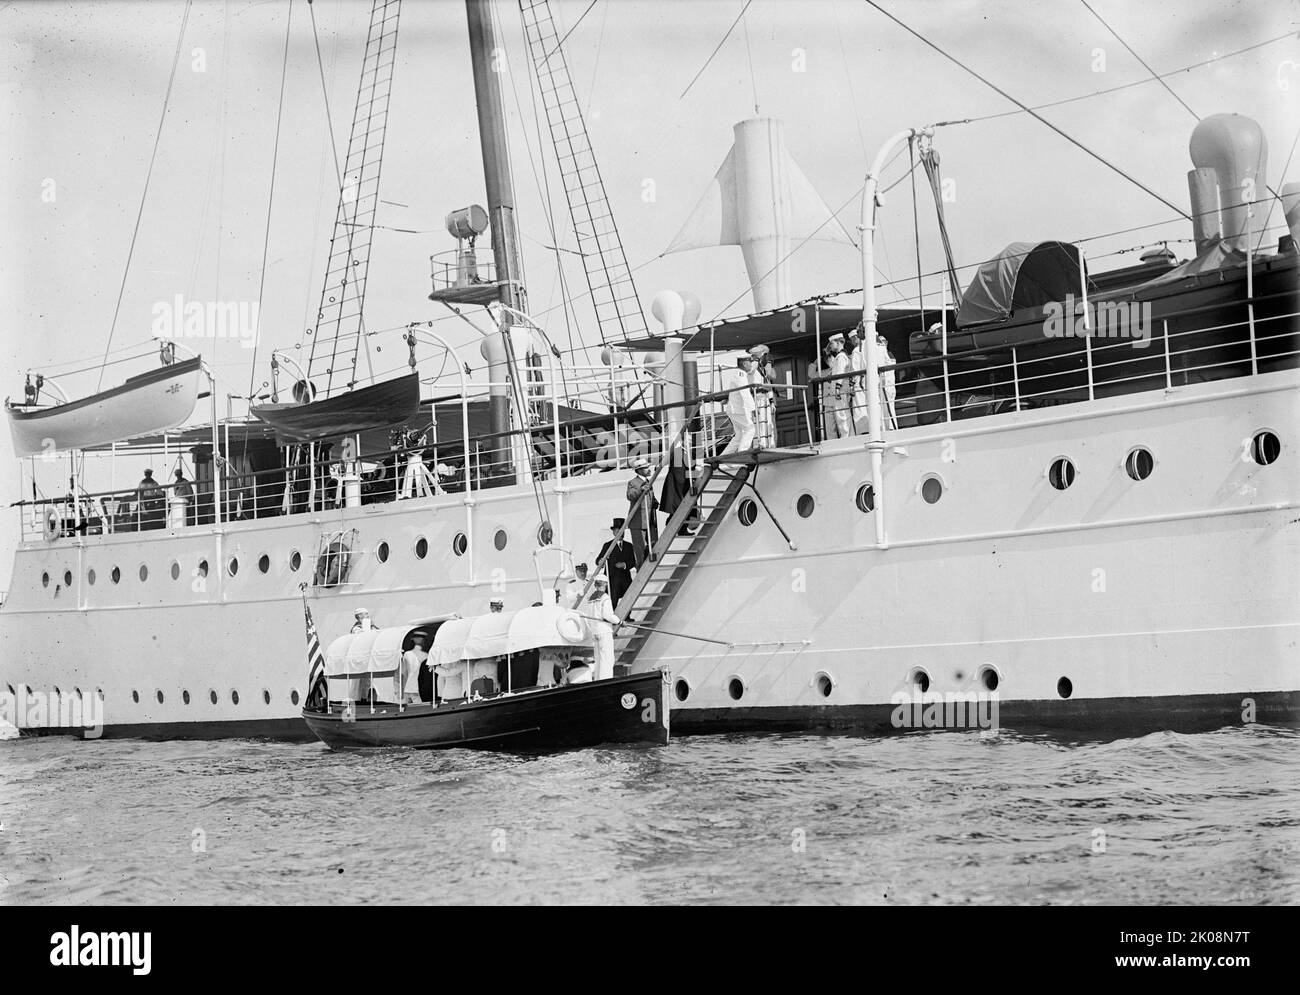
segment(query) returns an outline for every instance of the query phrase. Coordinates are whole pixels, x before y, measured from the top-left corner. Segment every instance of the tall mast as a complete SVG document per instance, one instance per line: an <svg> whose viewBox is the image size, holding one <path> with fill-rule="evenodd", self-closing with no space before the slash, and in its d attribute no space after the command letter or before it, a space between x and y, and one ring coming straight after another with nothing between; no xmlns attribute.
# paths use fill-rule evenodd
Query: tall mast
<svg viewBox="0 0 1300 995"><path fill-rule="evenodd" d="M491 14L490 0L466 0L466 5L478 121L494 261L501 303L520 312L527 312L526 292L523 285L513 200L513 187L505 127L505 115L499 74L505 70L504 53L498 46ZM510 399L507 388L493 386L490 397L490 432L509 432ZM503 384L509 371L505 342L495 338L489 340L489 375L494 384Z"/></svg>

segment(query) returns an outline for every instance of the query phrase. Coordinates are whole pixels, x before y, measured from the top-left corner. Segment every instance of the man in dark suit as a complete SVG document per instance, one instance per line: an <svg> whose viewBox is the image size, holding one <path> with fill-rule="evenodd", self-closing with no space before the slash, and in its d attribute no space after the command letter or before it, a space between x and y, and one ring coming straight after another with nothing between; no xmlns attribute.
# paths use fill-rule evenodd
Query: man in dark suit
<svg viewBox="0 0 1300 995"><path fill-rule="evenodd" d="M632 517L630 525L635 564L638 570L650 555L658 538L657 514L658 504L654 496L651 478L651 464L643 457L637 457L633 463L634 475L627 483L626 496L630 508L644 495Z"/></svg>
<svg viewBox="0 0 1300 995"><path fill-rule="evenodd" d="M631 584L631 571L634 561L634 551L630 543L623 539L625 522L624 518L614 518L611 528L612 538L601 547L600 556L604 563L604 568L609 578L611 601L615 607Z"/></svg>

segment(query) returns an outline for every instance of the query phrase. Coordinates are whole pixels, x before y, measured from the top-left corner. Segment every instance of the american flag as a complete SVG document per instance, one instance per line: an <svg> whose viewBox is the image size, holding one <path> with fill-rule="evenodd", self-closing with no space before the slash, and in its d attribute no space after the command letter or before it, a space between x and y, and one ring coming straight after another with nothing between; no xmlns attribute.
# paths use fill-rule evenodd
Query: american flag
<svg viewBox="0 0 1300 995"><path fill-rule="evenodd" d="M303 595L309 675L307 682L308 693L306 701L307 707L323 711L327 707L328 691L328 684L325 674L325 664L312 614L307 599L304 584Z"/></svg>

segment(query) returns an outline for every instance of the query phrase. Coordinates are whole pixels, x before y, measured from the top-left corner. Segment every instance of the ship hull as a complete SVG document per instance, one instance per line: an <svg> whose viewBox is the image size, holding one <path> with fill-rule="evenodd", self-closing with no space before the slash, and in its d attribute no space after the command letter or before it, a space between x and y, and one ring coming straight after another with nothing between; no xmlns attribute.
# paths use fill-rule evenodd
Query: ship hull
<svg viewBox="0 0 1300 995"><path fill-rule="evenodd" d="M814 728L884 733L955 726L925 721L936 698L972 699L978 719L995 701L997 725L1104 733L1300 720L1300 485L1294 415L1300 398L1295 370L893 432L884 459L885 498L868 514L854 500L870 471L863 439L825 444L817 457L762 468L756 485L797 549L763 515L746 527L732 509L634 667L671 670L675 733ZM312 608L323 640L345 632L359 603L382 625L442 612L481 613L488 599L503 596L511 609L539 600L532 556L537 514L531 488L483 492L472 508L451 497L350 509L314 520L305 515L204 529L30 543L18 551L11 596L0 611L0 690L18 727L36 731L79 727L56 719L67 700L100 701L101 734L164 736L282 735L299 717L306 672L298 583L310 578L315 543L326 530L355 526L365 550L347 587L314 592ZM623 473L575 479L562 496L544 487L560 541L590 559L625 506ZM1269 466L1251 461L1251 439L1263 429L1278 433L1282 456ZM1065 492L1050 488L1046 468L1062 455L1078 466L1077 480ZM1126 458L1136 446L1150 449L1156 469L1145 481L1126 476ZM942 499L927 503L921 484L932 476L942 481ZM468 555L450 554L455 534L474 533ZM410 552L419 536L435 551L421 561ZM382 540L392 547L386 563L369 553ZM190 575L200 558L213 565L206 578ZM295 549L305 562L297 573L284 566ZM877 542L875 517L883 511L886 543ZM266 574L253 565L264 551L272 562Z"/></svg>

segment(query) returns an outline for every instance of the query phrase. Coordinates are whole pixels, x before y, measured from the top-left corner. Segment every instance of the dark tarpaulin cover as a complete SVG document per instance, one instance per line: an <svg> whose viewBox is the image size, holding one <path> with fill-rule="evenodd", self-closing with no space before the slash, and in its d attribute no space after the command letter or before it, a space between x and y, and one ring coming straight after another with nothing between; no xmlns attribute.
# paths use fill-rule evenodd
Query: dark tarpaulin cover
<svg viewBox="0 0 1300 995"><path fill-rule="evenodd" d="M281 442L305 442L353 434L371 429L385 428L403 424L417 417L420 403L418 374L414 372L406 376L306 404L268 404L251 407L252 414L272 427Z"/></svg>
<svg viewBox="0 0 1300 995"><path fill-rule="evenodd" d="M1160 286L1176 282L1183 279L1227 268L1245 265L1246 259L1245 253L1226 244L1220 240L1210 245L1196 257L1143 284L1140 289Z"/></svg>
<svg viewBox="0 0 1300 995"><path fill-rule="evenodd" d="M1080 255L1076 246L1056 240L1039 243L1019 242L1011 243L992 259L980 265L962 298L957 321L963 326L1005 320L1015 311L1063 300L1067 294L1081 294Z"/></svg>

